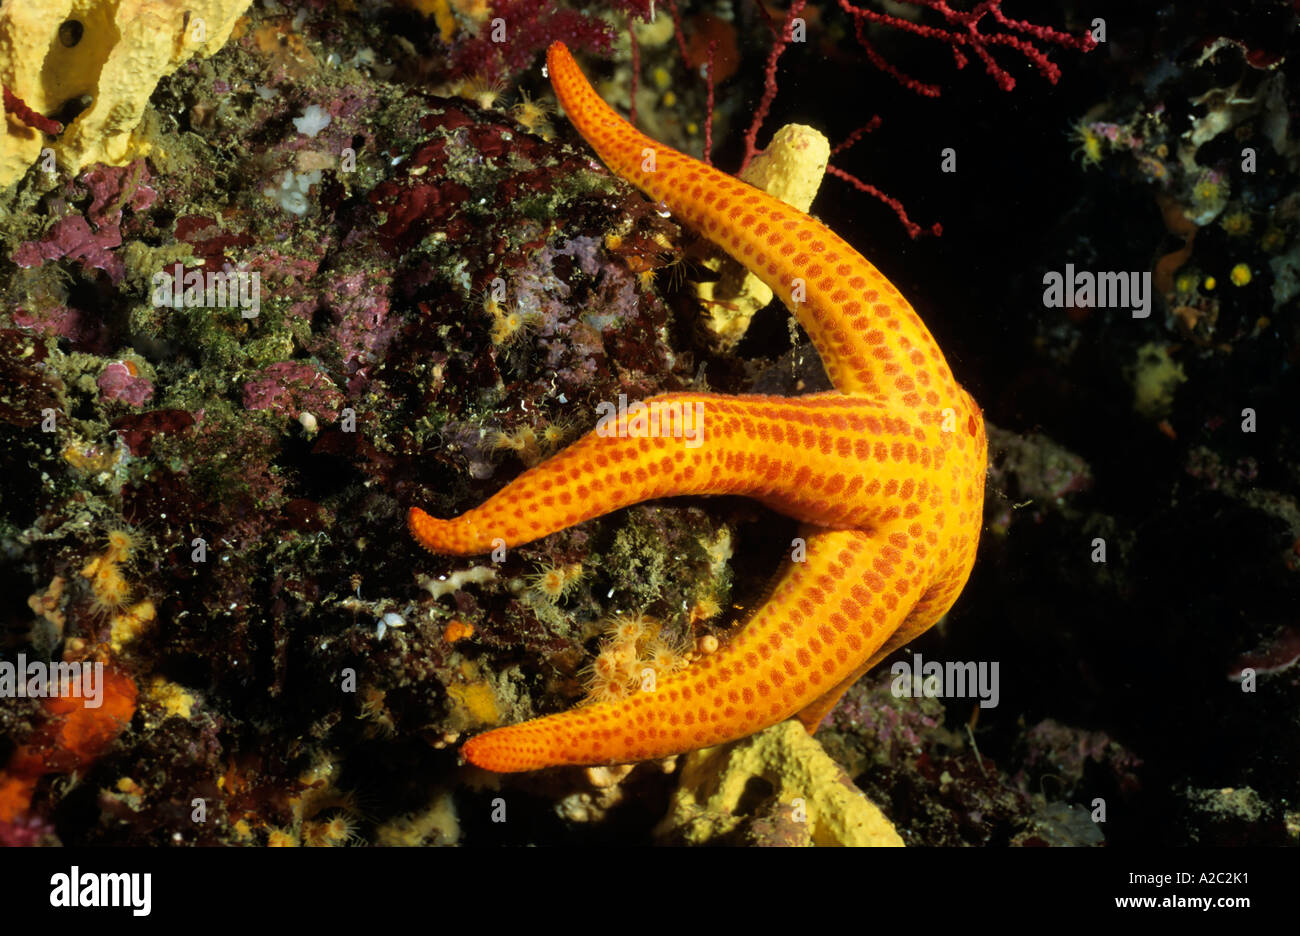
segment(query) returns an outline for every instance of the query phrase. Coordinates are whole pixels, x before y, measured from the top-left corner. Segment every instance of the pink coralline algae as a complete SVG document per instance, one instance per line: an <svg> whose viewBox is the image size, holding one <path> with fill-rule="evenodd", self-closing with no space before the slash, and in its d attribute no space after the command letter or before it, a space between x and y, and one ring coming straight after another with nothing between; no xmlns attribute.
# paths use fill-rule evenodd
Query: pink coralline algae
<svg viewBox="0 0 1300 936"><path fill-rule="evenodd" d="M1140 783L1136 771L1143 762L1104 732L1076 728L1049 718L1038 722L1025 733L1028 748L1024 770L1017 776L1023 789L1028 783L1026 778L1036 771L1048 771L1071 793L1084 782L1085 771L1090 761L1110 771L1121 789L1127 792L1138 790Z"/></svg>
<svg viewBox="0 0 1300 936"><path fill-rule="evenodd" d="M108 365L98 378L97 383L102 396L107 400L116 400L140 407L154 395L154 385L147 379L137 375L129 364L119 361Z"/></svg>
<svg viewBox="0 0 1300 936"><path fill-rule="evenodd" d="M102 319L65 305L28 308L15 308L13 315L14 323L24 328L29 328L46 335L68 339L75 349L102 353L108 350L104 339L105 327Z"/></svg>
<svg viewBox="0 0 1300 936"><path fill-rule="evenodd" d="M53 839L56 831L44 818L36 815L22 815L10 821L0 821L0 847L34 847Z"/></svg>
<svg viewBox="0 0 1300 936"><path fill-rule="evenodd" d="M100 227L120 222L123 207L130 207L134 213L145 211L155 203L158 193L148 185L151 177L145 160L140 159L125 167L111 167L100 165L89 170L81 176L81 182L92 194L92 202L88 210L89 219Z"/></svg>
<svg viewBox="0 0 1300 936"><path fill-rule="evenodd" d="M536 347L544 353L547 366L556 369L556 377L563 389L576 390L596 376L605 356L602 334L606 329L619 327L638 316L640 298L635 278L624 265L608 262L599 250L600 242L594 238L579 236L539 250L534 261L515 275L516 301L520 311L537 322ZM557 267L566 257L592 284L590 298L579 305L587 311L576 313L571 297L572 289L557 273Z"/></svg>
<svg viewBox="0 0 1300 936"><path fill-rule="evenodd" d="M134 456L146 456L150 454L155 436L166 434L176 435L186 431L203 421L204 410L199 410L192 414L183 410L169 409L160 409L142 413L130 413L114 421L111 426L120 436Z"/></svg>
<svg viewBox="0 0 1300 936"><path fill-rule="evenodd" d="M348 376L347 387L349 394L360 392L368 381L367 368L384 358L387 348L399 329L401 323L390 314L389 291L386 274L355 272L332 277L323 293L330 297L328 306L335 323L332 334Z"/></svg>
<svg viewBox="0 0 1300 936"><path fill-rule="evenodd" d="M122 244L121 220L124 206L140 213L150 207L157 198L157 192L147 185L150 175L144 160L138 160L129 166L121 167L97 166L80 175L76 185L92 196L85 215L71 214L59 219L42 240L25 242L14 251L12 258L19 267L32 268L51 260L69 258L78 260L85 268L103 270L114 284L121 282L124 274L124 263L113 251ZM69 195L77 197L75 189Z"/></svg>
<svg viewBox="0 0 1300 936"><path fill-rule="evenodd" d="M85 268L104 270L115 285L122 280L124 273L123 262L111 251L123 243L117 225L94 231L82 215L70 215L57 222L45 240L26 242L13 251L12 259L20 267L29 268L39 266L45 262L66 257L80 261Z"/></svg>
<svg viewBox="0 0 1300 936"><path fill-rule="evenodd" d="M889 673L885 673L875 679L875 684L865 681L846 695L839 705L828 714L823 724L831 723L838 729L874 736L881 746L888 746L894 741L914 751L924 747L923 736L928 730L936 728L941 723L941 713L937 708L927 715L923 707L897 698L891 690L894 677Z"/></svg>
<svg viewBox="0 0 1300 936"><path fill-rule="evenodd" d="M306 411L323 420L331 421L337 418L343 397L332 381L310 364L292 361L282 361L266 367L257 378L245 384L243 390L244 406L250 410L270 410L284 416L295 418Z"/></svg>

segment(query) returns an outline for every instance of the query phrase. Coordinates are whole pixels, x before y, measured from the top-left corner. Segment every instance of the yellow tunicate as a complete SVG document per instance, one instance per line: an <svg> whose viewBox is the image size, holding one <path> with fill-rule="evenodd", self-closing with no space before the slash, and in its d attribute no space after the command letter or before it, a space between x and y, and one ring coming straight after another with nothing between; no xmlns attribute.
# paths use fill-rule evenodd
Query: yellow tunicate
<svg viewBox="0 0 1300 936"><path fill-rule="evenodd" d="M0 189L14 184L39 157L44 146L51 146L60 165L71 172L97 162L121 166L148 152L148 146L134 135L158 81L195 55L212 55L224 45L251 0L42 0L38 3L12 2L0 9L0 81L34 110L49 117L73 101L88 99L90 103L53 142L9 116L0 128ZM80 34L60 29L69 20L81 24Z"/></svg>
<svg viewBox="0 0 1300 936"><path fill-rule="evenodd" d="M181 685L171 682L161 675L154 675L145 688L145 695L152 704L152 711L146 710L145 721L151 728L164 717L176 716L187 720L191 718L196 704L196 697Z"/></svg>
<svg viewBox="0 0 1300 936"><path fill-rule="evenodd" d="M667 89L671 81L671 77L666 68L659 66L654 69L652 73L652 79L656 87L661 91Z"/></svg>
<svg viewBox="0 0 1300 936"><path fill-rule="evenodd" d="M1236 287L1244 286L1250 283L1252 278L1252 273L1249 267L1244 263L1239 263L1233 267L1230 273L1230 280Z"/></svg>
<svg viewBox="0 0 1300 936"><path fill-rule="evenodd" d="M1215 289L1217 285L1217 280L1212 276L1207 276L1202 284L1207 291L1211 291Z"/></svg>
<svg viewBox="0 0 1300 936"><path fill-rule="evenodd" d="M662 101L664 107L671 108L675 106L677 102L675 92L669 91L664 94Z"/></svg>
<svg viewBox="0 0 1300 936"><path fill-rule="evenodd" d="M639 45L643 48L650 49L662 47L674 38L674 16L657 15L648 21L641 21L635 18L630 21ZM653 3L650 10L654 10Z"/></svg>
<svg viewBox="0 0 1300 936"><path fill-rule="evenodd" d="M1140 415L1153 420L1162 418L1170 412L1178 389L1187 379L1184 369L1172 356L1168 346L1149 342L1138 349L1136 363L1132 371L1132 381L1134 388L1134 408Z"/></svg>

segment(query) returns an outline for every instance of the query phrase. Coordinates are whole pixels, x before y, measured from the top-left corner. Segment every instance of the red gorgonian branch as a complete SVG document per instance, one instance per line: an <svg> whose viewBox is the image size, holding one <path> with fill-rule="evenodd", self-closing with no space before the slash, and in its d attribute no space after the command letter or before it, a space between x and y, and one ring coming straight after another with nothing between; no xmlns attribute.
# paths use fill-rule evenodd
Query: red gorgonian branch
<svg viewBox="0 0 1300 936"><path fill-rule="evenodd" d="M714 70L714 61L718 43L715 38L709 42L707 49L706 80L707 89L706 94L706 118L704 128L705 141L704 146L704 164L711 166L712 129L715 101Z"/></svg>
<svg viewBox="0 0 1300 936"><path fill-rule="evenodd" d="M741 174L758 152L756 142L758 133L765 119L777 92L776 72L780 57L793 38L794 21L798 18L806 5L806 0L792 0L780 32L776 35L765 66L764 91L762 98L744 138L745 149L740 168Z"/></svg>
<svg viewBox="0 0 1300 936"><path fill-rule="evenodd" d="M4 110L13 115L24 124L52 136L57 136L63 131L63 125L59 122L44 116L32 109L5 85L3 91Z"/></svg>
<svg viewBox="0 0 1300 936"><path fill-rule="evenodd" d="M910 237L915 239L925 232L935 236L942 236L942 225L937 221L927 229L912 221L900 201L868 183L833 165L829 165L825 168L827 173L849 183L861 191L872 196L888 206L893 210ZM853 132L831 151L832 157L850 148L866 135L872 132L880 126L882 121L879 115L874 115L867 123Z"/></svg>
<svg viewBox="0 0 1300 936"><path fill-rule="evenodd" d="M958 69L969 63L968 52L979 58L998 87L1010 92L1017 82L994 58L990 49L996 45L1014 49L1027 59L1053 85L1062 74L1035 42L1088 51L1098 44L1089 31L1077 36L1053 28L1010 18L1000 10L1003 0L981 0L968 10L954 10L946 0L895 0L926 11L931 11L943 18L943 26L914 22L900 16L856 6L848 0L837 0L841 8L853 18L856 37L872 64L912 91L931 98L940 95L939 85L927 84L909 76L883 58L865 34L871 24L900 29L923 38L939 40L949 45ZM776 71L781 55L793 39L794 25L806 5L806 0L792 0L779 31L759 1L758 7L774 38L764 70L764 94L746 135L742 172L757 153L757 135L777 93ZM942 226L937 222L927 229L911 221L900 201L832 164L825 171L887 204L894 211L912 239L923 233L942 234ZM878 115L835 147L831 156L841 153L879 125ZM1004 32L984 33L980 28L986 18L1003 28Z"/></svg>
<svg viewBox="0 0 1300 936"><path fill-rule="evenodd" d="M928 25L890 14L855 6L848 0L838 0L840 7L854 19L856 36L872 64L912 91L928 97L936 97L941 93L938 85L925 83L904 73L883 58L866 36L866 24L882 24L925 38L938 40L950 46L957 69L964 68L968 61L967 52L974 54L984 65L987 72L1001 89L1009 91L1015 87L1016 81L994 58L991 51L992 46L1004 46L1018 51L1052 84L1060 78L1060 70L1034 42L1046 43L1087 52L1096 46L1096 41L1088 31L1078 36L1055 29L1008 17L1001 10L1002 0L981 0L969 10L955 10L944 0L896 0L938 14L945 20L942 26ZM1007 31L994 33L981 32L981 24L987 17Z"/></svg>

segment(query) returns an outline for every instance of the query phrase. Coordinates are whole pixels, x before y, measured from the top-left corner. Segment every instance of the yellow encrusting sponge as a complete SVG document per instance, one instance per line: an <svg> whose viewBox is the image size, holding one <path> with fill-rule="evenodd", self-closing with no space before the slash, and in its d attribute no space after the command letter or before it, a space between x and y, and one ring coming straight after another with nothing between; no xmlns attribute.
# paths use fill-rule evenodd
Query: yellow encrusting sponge
<svg viewBox="0 0 1300 936"><path fill-rule="evenodd" d="M64 109L68 102L88 97L89 103L53 142L9 113L0 129L0 189L14 184L40 156L43 147L50 145L60 166L74 172L95 162L122 166L149 150L135 135L149 99L159 80L195 55L211 55L223 46L251 0L42 0L38 3L12 2L0 9L0 82L35 112L49 117Z"/></svg>

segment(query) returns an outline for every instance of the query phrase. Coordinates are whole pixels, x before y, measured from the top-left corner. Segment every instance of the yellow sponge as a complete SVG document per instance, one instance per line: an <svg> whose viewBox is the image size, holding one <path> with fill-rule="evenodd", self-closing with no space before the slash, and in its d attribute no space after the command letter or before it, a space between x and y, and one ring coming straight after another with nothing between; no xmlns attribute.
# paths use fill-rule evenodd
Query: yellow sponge
<svg viewBox="0 0 1300 936"><path fill-rule="evenodd" d="M37 113L48 116L61 110L68 101L88 96L90 103L53 143L9 114L0 128L0 189L13 185L39 156L43 147L50 144L60 165L72 172L96 162L122 166L148 150L133 136L158 80L195 55L209 55L221 48L251 0L42 0L38 3L12 2L0 9L0 81Z"/></svg>
<svg viewBox="0 0 1300 936"><path fill-rule="evenodd" d="M822 180L830 155L829 140L812 127L791 124L777 131L767 149L757 155L741 174L740 178L807 214ZM755 275L733 260L720 253L702 263L719 274L717 282L695 284L696 293L705 309L704 323L722 349L731 348L743 337L754 314L773 300L773 291Z"/></svg>
<svg viewBox="0 0 1300 936"><path fill-rule="evenodd" d="M680 776L680 784L657 831L659 835L693 844L713 843L738 830L751 807L745 805L757 788L771 790L777 804L784 830L774 829L775 838L794 844L901 847L904 843L886 816L854 785L845 772L798 722L792 718L741 741L686 753Z"/></svg>

